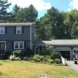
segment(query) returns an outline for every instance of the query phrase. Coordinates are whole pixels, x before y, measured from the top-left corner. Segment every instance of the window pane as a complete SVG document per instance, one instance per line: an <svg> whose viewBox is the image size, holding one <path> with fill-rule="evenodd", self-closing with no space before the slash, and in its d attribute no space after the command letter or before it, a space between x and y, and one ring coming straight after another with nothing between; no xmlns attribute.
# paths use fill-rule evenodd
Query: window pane
<svg viewBox="0 0 78 78"><path fill-rule="evenodd" d="M4 33L4 30L1 30L1 33Z"/></svg>
<svg viewBox="0 0 78 78"><path fill-rule="evenodd" d="M15 48L18 48L18 42L15 43Z"/></svg>
<svg viewBox="0 0 78 78"><path fill-rule="evenodd" d="M17 33L21 33L21 31L19 30L17 30Z"/></svg>
<svg viewBox="0 0 78 78"><path fill-rule="evenodd" d="M21 31L21 27L16 27L16 33L19 34L20 34L22 30Z"/></svg>
<svg viewBox="0 0 78 78"><path fill-rule="evenodd" d="M0 27L0 34L4 34L5 32L5 27Z"/></svg>
<svg viewBox="0 0 78 78"><path fill-rule="evenodd" d="M24 47L23 42L20 42L20 48L23 48Z"/></svg>

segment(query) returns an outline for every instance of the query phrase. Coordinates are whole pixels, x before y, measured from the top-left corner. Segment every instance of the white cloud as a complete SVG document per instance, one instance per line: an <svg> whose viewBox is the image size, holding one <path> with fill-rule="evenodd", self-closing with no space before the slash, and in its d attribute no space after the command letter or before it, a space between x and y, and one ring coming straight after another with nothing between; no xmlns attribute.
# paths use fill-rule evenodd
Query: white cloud
<svg viewBox="0 0 78 78"><path fill-rule="evenodd" d="M49 2L45 2L42 0L7 0L13 4L16 4L21 7L27 7L32 4L33 4L35 8L39 11L41 11L46 10L51 8L51 4Z"/></svg>
<svg viewBox="0 0 78 78"><path fill-rule="evenodd" d="M77 9L78 11L78 0L74 0L70 1L69 7L68 11L69 9L69 11L73 9Z"/></svg>

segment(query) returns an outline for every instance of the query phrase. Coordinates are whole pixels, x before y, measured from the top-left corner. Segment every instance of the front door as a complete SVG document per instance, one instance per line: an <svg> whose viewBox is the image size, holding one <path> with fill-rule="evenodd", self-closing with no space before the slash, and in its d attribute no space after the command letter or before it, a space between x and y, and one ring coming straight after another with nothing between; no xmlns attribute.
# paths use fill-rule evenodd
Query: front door
<svg viewBox="0 0 78 78"><path fill-rule="evenodd" d="M4 54L5 48L5 43L4 42L0 42L0 54Z"/></svg>

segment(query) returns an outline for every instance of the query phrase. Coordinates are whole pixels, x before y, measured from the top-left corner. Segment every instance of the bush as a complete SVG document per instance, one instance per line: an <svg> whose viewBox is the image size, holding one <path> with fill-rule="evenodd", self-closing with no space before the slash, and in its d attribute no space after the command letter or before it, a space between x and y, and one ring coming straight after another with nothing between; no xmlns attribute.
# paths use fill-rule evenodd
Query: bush
<svg viewBox="0 0 78 78"><path fill-rule="evenodd" d="M17 61L20 60L22 59L19 57L15 57L14 61L15 60Z"/></svg>
<svg viewBox="0 0 78 78"><path fill-rule="evenodd" d="M28 48L24 51L23 56L25 57L26 56L30 56L34 55L33 51L29 48Z"/></svg>
<svg viewBox="0 0 78 78"><path fill-rule="evenodd" d="M60 64L60 59L57 59L56 57L55 62L56 64Z"/></svg>
<svg viewBox="0 0 78 78"><path fill-rule="evenodd" d="M29 59L26 57L22 57L24 58L22 59L27 61Z"/></svg>
<svg viewBox="0 0 78 78"><path fill-rule="evenodd" d="M14 50L12 54L16 56L17 57L22 57L22 50L15 50L15 52Z"/></svg>
<svg viewBox="0 0 78 78"><path fill-rule="evenodd" d="M40 62L41 60L40 59L36 59L35 62Z"/></svg>
<svg viewBox="0 0 78 78"><path fill-rule="evenodd" d="M51 55L51 59L55 60L56 58L60 59L61 58L61 54L58 52L53 52Z"/></svg>
<svg viewBox="0 0 78 78"><path fill-rule="evenodd" d="M9 58L12 53L10 51L6 51L3 59L9 59Z"/></svg>
<svg viewBox="0 0 78 78"><path fill-rule="evenodd" d="M8 58L12 61L16 60L15 59L15 55L12 55Z"/></svg>
<svg viewBox="0 0 78 78"><path fill-rule="evenodd" d="M47 62L51 64L54 63L54 60L50 59L48 59Z"/></svg>
<svg viewBox="0 0 78 78"><path fill-rule="evenodd" d="M51 55L52 51L52 47L47 45L45 47L45 51L41 52L40 51L40 55Z"/></svg>
<svg viewBox="0 0 78 78"><path fill-rule="evenodd" d="M38 61L38 62L43 60L44 58L44 56L39 55L35 55L33 58L34 61Z"/></svg>

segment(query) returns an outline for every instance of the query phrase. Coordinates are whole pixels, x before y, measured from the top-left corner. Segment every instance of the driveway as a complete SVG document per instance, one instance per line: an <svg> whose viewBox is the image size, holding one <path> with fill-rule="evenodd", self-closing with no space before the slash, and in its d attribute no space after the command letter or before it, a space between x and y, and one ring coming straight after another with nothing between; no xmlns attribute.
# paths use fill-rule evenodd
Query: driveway
<svg viewBox="0 0 78 78"><path fill-rule="evenodd" d="M70 67L77 72L78 72L78 64L74 64L74 62L72 61L66 61L68 66Z"/></svg>

